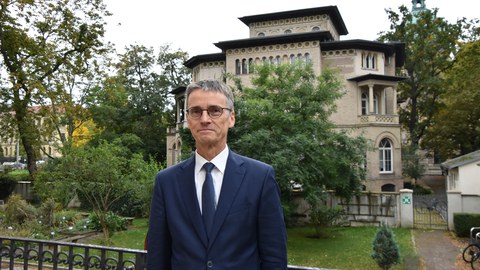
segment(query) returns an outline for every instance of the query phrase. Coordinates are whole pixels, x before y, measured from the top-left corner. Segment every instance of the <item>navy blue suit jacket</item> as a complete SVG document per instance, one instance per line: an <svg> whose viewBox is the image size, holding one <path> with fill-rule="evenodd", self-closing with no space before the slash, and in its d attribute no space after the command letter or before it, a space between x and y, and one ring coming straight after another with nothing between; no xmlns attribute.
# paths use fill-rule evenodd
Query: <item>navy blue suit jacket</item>
<svg viewBox="0 0 480 270"><path fill-rule="evenodd" d="M270 165L241 156L230 150L226 166L223 182L217 207L210 241L208 240L197 199L194 177L195 157L159 172L156 177L149 222L147 270L191 270L210 269L224 270L231 269L239 270L276 269L287 270L286 239L286 232L280 200L280 192L274 176L274 170Z"/></svg>

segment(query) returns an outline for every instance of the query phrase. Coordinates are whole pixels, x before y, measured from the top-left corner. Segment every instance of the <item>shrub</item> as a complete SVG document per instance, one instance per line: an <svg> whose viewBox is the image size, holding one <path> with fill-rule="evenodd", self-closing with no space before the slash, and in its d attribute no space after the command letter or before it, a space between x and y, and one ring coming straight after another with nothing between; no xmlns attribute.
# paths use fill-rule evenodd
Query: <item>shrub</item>
<svg viewBox="0 0 480 270"><path fill-rule="evenodd" d="M394 237L393 231L385 224L382 224L380 228L378 229L372 244L373 248L373 251L371 255L378 265L380 267L385 270L389 269L394 265L400 263L400 258L399 249Z"/></svg>
<svg viewBox="0 0 480 270"><path fill-rule="evenodd" d="M312 209L310 213L310 221L314 227L316 233L316 237L322 237L323 228L328 227L333 225L343 217L344 211L340 206L330 208L326 206L319 206Z"/></svg>
<svg viewBox="0 0 480 270"><path fill-rule="evenodd" d="M470 229L473 227L480 227L480 214L474 213L454 213L453 217L454 227L455 232L458 237L470 237Z"/></svg>
<svg viewBox="0 0 480 270"><path fill-rule="evenodd" d="M117 215L112 212L107 212L106 217L105 215L106 220L106 224L109 230L111 236L114 232L119 231L126 230L127 228L127 219L124 218ZM92 213L89 217L90 221L89 226L89 228L94 230L97 231L102 231L102 225L100 221L100 219L98 215L94 213Z"/></svg>
<svg viewBox="0 0 480 270"><path fill-rule="evenodd" d="M56 204L54 199L52 198L50 198L43 202L40 209L41 219L41 220L45 225L49 226L53 226L54 222L54 214L55 206Z"/></svg>
<svg viewBox="0 0 480 270"><path fill-rule="evenodd" d="M16 194L9 197L8 201L5 206L5 218L7 224L22 224L27 221L35 218L36 214L36 208L29 204L20 196L21 195Z"/></svg>

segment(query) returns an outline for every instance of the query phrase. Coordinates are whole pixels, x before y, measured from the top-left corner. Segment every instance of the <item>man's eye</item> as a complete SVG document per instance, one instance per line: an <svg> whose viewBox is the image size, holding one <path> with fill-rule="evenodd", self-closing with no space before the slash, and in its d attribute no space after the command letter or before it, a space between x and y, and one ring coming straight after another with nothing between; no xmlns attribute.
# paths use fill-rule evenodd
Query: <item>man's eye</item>
<svg viewBox="0 0 480 270"><path fill-rule="evenodd" d="M190 108L190 112L193 114L201 114L202 110L198 108L192 108L191 110Z"/></svg>
<svg viewBox="0 0 480 270"><path fill-rule="evenodd" d="M220 113L222 110L222 108L220 107L210 107L209 110L211 113Z"/></svg>

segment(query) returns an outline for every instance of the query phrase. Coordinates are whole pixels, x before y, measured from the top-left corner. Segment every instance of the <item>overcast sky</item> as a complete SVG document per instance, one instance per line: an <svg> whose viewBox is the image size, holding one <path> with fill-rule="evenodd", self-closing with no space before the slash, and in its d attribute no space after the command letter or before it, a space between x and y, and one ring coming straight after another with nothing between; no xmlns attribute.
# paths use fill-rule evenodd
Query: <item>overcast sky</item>
<svg viewBox="0 0 480 270"><path fill-rule="evenodd" d="M249 38L248 27L240 21L239 17L284 11L334 5L337 6L348 30L349 34L341 37L342 40L353 39L375 40L379 32L388 30L389 24L385 10L390 8L398 12L399 5L404 5L411 9L411 0L265 0L243 0L239 1L225 0L175 0L171 1L151 0L138 0L134 1L120 0L105 0L108 9L114 15L107 18L107 28L106 39L116 44L117 49L122 52L124 47L132 44L143 45L157 49L161 45L170 44L173 49L180 49L189 53L190 57L200 54L217 53L221 51L213 43L221 41ZM468 19L479 18L477 1L426 0L427 8L439 8L438 16L446 18L451 23L464 16Z"/></svg>

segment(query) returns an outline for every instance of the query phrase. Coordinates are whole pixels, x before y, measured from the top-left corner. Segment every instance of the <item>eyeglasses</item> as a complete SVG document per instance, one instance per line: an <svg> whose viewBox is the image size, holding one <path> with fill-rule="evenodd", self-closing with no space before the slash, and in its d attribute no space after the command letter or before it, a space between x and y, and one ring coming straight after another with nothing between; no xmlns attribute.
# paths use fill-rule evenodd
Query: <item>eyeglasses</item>
<svg viewBox="0 0 480 270"><path fill-rule="evenodd" d="M188 116L192 118L193 119L197 119L201 117L203 113L203 111L207 111L208 114L210 118L215 119L213 118L218 118L223 114L223 110L233 111L231 109L218 106L210 106L206 109L202 109L201 107L192 107L186 110L188 114Z"/></svg>

